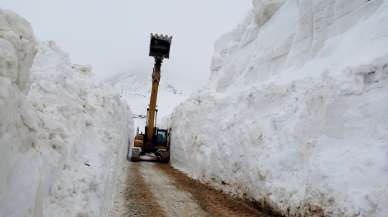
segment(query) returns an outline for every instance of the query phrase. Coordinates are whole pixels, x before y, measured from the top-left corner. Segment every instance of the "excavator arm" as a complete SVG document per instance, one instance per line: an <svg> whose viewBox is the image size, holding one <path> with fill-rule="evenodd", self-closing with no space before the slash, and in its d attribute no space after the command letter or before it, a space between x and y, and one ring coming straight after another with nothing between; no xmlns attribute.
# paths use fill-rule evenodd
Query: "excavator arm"
<svg viewBox="0 0 388 217"><path fill-rule="evenodd" d="M170 157L169 154L169 131L165 129L160 129L156 127L157 100L158 94L159 84L161 77L161 67L163 60L169 58L170 47L172 39L172 36L163 35L151 34L150 49L150 56L154 57L155 61L152 76L152 86L149 106L147 110L147 121L145 129L145 134L141 134L137 133L134 140L134 146L130 150L131 156L130 161L136 161L140 160L140 156L149 153L154 153L158 158L162 162L168 162Z"/></svg>
<svg viewBox="0 0 388 217"><path fill-rule="evenodd" d="M162 62L162 58L155 58L155 63L152 76L152 86L150 100L148 112L147 125L147 131L146 133L147 137L147 141L152 141L153 135L154 135L155 121L156 108L158 91L160 79L160 71Z"/></svg>

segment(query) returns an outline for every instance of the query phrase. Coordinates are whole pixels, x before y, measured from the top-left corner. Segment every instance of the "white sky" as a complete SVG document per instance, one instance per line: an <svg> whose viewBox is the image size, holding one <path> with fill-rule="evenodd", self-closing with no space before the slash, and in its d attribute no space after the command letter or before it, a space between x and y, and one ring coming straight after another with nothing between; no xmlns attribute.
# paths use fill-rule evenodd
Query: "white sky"
<svg viewBox="0 0 388 217"><path fill-rule="evenodd" d="M251 6L251 0L193 0L189 1L177 0L114 0L110 1L96 0L0 0L0 8L13 10L30 21L34 29L36 37L40 40L54 40L70 55L73 63L92 65L94 71L100 80L121 72L138 71L151 74L154 60L148 56L149 36L150 32L171 34L174 36L170 59L163 64L162 75L168 77L168 80L181 89L188 90L199 87L206 83L210 72L209 68L213 50L213 43L221 34L233 29L244 16Z"/></svg>

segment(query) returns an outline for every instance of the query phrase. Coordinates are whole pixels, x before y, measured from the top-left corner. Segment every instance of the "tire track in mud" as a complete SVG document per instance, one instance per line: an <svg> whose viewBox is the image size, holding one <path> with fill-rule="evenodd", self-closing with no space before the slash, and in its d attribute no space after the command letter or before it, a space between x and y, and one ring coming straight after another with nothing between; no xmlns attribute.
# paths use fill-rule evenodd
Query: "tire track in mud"
<svg viewBox="0 0 388 217"><path fill-rule="evenodd" d="M258 210L253 204L238 198L234 198L197 181L190 178L178 170L174 169L167 165L157 165L161 170L174 181L175 185L179 190L189 192L195 199L198 203L201 208L209 214L209 216L226 217L271 217L271 215L265 213Z"/></svg>
<svg viewBox="0 0 388 217"><path fill-rule="evenodd" d="M175 186L175 182L168 176L158 167L158 163L143 162L138 164L139 168L138 168L149 188L153 194L160 206L169 217L210 217L199 205L189 192L184 191L180 190Z"/></svg>
<svg viewBox="0 0 388 217"><path fill-rule="evenodd" d="M125 213L121 216L130 217L167 217L167 216L163 209L160 207L158 202L150 190L150 186L145 181L141 171L139 171L139 165L131 163L128 168L128 172L127 185L125 195L125 201L126 199L125 205L127 208L127 213Z"/></svg>
<svg viewBox="0 0 388 217"><path fill-rule="evenodd" d="M258 210L254 204L240 199L234 198L190 178L181 172L168 165L150 162L128 163L127 169L123 171L127 174L126 180L121 184L124 184L121 199L116 199L123 202L116 207L120 207L119 211L110 217L271 217L272 216Z"/></svg>

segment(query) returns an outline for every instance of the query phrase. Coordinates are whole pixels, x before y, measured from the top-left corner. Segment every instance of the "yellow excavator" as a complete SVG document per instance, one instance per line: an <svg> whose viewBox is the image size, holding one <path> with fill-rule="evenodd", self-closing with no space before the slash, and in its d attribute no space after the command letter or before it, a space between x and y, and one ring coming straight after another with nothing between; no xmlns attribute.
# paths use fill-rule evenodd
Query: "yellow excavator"
<svg viewBox="0 0 388 217"><path fill-rule="evenodd" d="M154 154L159 162L168 163L170 159L170 131L166 129L160 129L156 127L157 111L157 100L159 84L161 76L161 66L164 59L168 59L169 57L172 36L153 34L151 35L149 56L153 57L155 61L152 76L152 86L149 107L147 110L147 120L144 133L139 133L139 129L136 133L134 140L133 147L130 148L130 161L139 161L142 155L150 154Z"/></svg>

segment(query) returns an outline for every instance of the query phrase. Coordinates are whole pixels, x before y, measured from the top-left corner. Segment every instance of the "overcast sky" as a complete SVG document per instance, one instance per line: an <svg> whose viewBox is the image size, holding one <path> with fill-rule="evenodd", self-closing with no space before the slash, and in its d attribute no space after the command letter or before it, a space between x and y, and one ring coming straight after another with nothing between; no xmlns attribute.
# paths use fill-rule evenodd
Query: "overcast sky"
<svg viewBox="0 0 388 217"><path fill-rule="evenodd" d="M193 0L189 1L177 0L114 0L110 1L96 0L0 0L0 7L4 9L11 9L29 20L34 29L36 37L40 40L54 40L70 55L73 63L90 64L100 80L122 72L134 71L138 72L151 73L153 62L152 58L148 57L149 36L150 32L170 34L174 36L170 59L165 62L162 68L162 76L167 76L178 88L185 89L196 88L206 83L210 72L209 68L213 49L213 43L221 34L234 28L243 18L251 6L251 0Z"/></svg>

